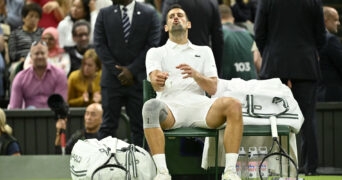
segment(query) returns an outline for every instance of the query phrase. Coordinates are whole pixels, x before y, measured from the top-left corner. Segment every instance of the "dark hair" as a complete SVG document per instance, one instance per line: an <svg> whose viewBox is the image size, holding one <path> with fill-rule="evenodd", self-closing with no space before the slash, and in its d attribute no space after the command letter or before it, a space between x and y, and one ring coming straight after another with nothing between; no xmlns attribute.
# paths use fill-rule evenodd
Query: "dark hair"
<svg viewBox="0 0 342 180"><path fill-rule="evenodd" d="M36 3L28 3L30 4L26 4L23 6L21 14L22 14L22 18L25 18L31 10L32 11L37 12L39 16L40 19L42 16L42 10L41 6Z"/></svg>
<svg viewBox="0 0 342 180"><path fill-rule="evenodd" d="M89 23L91 19L90 14L91 14L89 4L90 0L81 0L82 4L83 7L86 15L85 15L84 19L88 21ZM72 21L76 22L74 21L78 21L77 20L70 16L72 20ZM71 1L73 2L76 0Z"/></svg>
<svg viewBox="0 0 342 180"><path fill-rule="evenodd" d="M185 11L180 4L172 4L168 9L166 15L166 22L168 18L167 14L168 16L169 11L171 11L173 9L182 9L185 13L186 19L189 20L189 19Z"/></svg>
<svg viewBox="0 0 342 180"><path fill-rule="evenodd" d="M75 36L76 34L76 28L80 26L86 26L88 28L89 34L91 30L90 24L89 22L83 19L79 19L81 20L77 20L73 25L72 30L72 35Z"/></svg>

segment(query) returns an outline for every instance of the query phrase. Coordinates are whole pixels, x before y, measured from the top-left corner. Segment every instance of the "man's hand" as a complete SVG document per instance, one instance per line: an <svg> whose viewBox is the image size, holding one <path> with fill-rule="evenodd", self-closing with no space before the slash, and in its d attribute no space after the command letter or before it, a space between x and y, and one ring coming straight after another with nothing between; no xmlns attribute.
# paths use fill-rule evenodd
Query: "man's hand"
<svg viewBox="0 0 342 180"><path fill-rule="evenodd" d="M182 71L181 73L183 76L184 74L183 79L190 77L194 78L196 81L196 79L199 75L199 73L190 66L187 64L181 64L177 66L176 67L176 68L181 70Z"/></svg>
<svg viewBox="0 0 342 180"><path fill-rule="evenodd" d="M168 78L169 74L167 72L163 72L158 70L156 70L150 73L150 77L151 83L155 91L162 91L165 85L165 83Z"/></svg>
<svg viewBox="0 0 342 180"><path fill-rule="evenodd" d="M118 78L123 86L131 86L134 82L132 73L131 73L127 67L123 66L116 65L115 68L116 68L122 72L118 75L117 79Z"/></svg>
<svg viewBox="0 0 342 180"><path fill-rule="evenodd" d="M57 134L59 134L61 130L66 130L66 125L67 119L58 119L56 123L56 130Z"/></svg>

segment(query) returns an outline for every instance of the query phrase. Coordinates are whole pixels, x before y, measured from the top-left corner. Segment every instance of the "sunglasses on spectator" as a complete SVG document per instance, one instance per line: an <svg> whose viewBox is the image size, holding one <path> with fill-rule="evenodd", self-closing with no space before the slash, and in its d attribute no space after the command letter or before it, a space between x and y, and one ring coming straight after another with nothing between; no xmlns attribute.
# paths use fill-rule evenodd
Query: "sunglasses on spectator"
<svg viewBox="0 0 342 180"><path fill-rule="evenodd" d="M34 41L31 46L32 47L38 45L39 43L44 46L47 46L46 42L41 40L37 41Z"/></svg>

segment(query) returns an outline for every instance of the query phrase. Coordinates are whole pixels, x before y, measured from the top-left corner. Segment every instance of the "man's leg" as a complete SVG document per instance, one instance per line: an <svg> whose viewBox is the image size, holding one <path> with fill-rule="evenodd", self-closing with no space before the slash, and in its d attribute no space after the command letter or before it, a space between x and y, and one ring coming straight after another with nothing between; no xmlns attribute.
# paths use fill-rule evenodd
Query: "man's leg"
<svg viewBox="0 0 342 180"><path fill-rule="evenodd" d="M315 114L316 98L315 100L317 86L316 82L312 81L293 81L292 83L293 85L291 90L292 90L294 97L298 103L304 117L304 122L302 126L300 131L301 143L301 153L300 151L301 156L300 163L299 167L303 169L306 174L310 174L311 173L315 175L318 164L318 155L317 132L317 124Z"/></svg>
<svg viewBox="0 0 342 180"><path fill-rule="evenodd" d="M107 87L101 87L102 102L103 114L103 121L99 130L99 138L102 139L108 136L117 137L117 129L119 124L119 120L121 113L121 109L122 105L121 96L119 90L120 89L115 89Z"/></svg>
<svg viewBox="0 0 342 180"><path fill-rule="evenodd" d="M165 141L164 134L162 129L169 129L174 125L175 121L173 116L171 112L164 103L160 101L155 99L151 99L144 104L142 112L144 124L143 122L145 136L154 161L157 167L158 174L164 174L161 176L166 176L166 178L159 178L161 179L165 179L172 178L168 174L168 170L166 165L165 150Z"/></svg>
<svg viewBox="0 0 342 180"><path fill-rule="evenodd" d="M226 123L223 142L226 153L226 164L224 174L222 177L224 179L228 179L232 177L232 179L239 179L236 173L236 164L238 156L238 153L242 137L243 131L242 110L240 102L233 98L223 97L225 98L220 98L215 101L209 111L207 115L206 121L208 126L212 128L216 128L220 126L225 123Z"/></svg>
<svg viewBox="0 0 342 180"><path fill-rule="evenodd" d="M131 141L133 143L141 147L143 146L144 133L143 130L143 121L141 111L142 113L143 101L143 95L142 97L143 92L140 90L141 89L128 87L125 93L125 102L126 112L130 120Z"/></svg>

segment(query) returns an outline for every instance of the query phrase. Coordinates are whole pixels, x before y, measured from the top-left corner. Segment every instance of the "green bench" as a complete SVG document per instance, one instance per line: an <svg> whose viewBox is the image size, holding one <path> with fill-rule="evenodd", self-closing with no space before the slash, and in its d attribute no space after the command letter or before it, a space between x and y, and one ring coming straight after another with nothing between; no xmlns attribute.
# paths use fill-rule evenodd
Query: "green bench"
<svg viewBox="0 0 342 180"><path fill-rule="evenodd" d="M191 128L177 128L179 129L167 130L164 131L165 139L165 150L167 163L169 170L172 175L181 175L204 174L210 174L214 173L216 180L219 178L220 172L218 165L218 140L219 130L215 129ZM214 172L210 168L209 170L205 170L201 168L201 157L180 155L180 147L181 149L180 138L182 137L215 137L216 141L215 165ZM255 126L257 125L245 125L244 128L243 136L272 136L270 125ZM151 83L144 79L143 84L143 92L144 102L156 96L156 94L152 87ZM278 136L286 136L289 144L289 135L291 131L288 126L284 126L278 125ZM286 151L289 153L289 146Z"/></svg>

